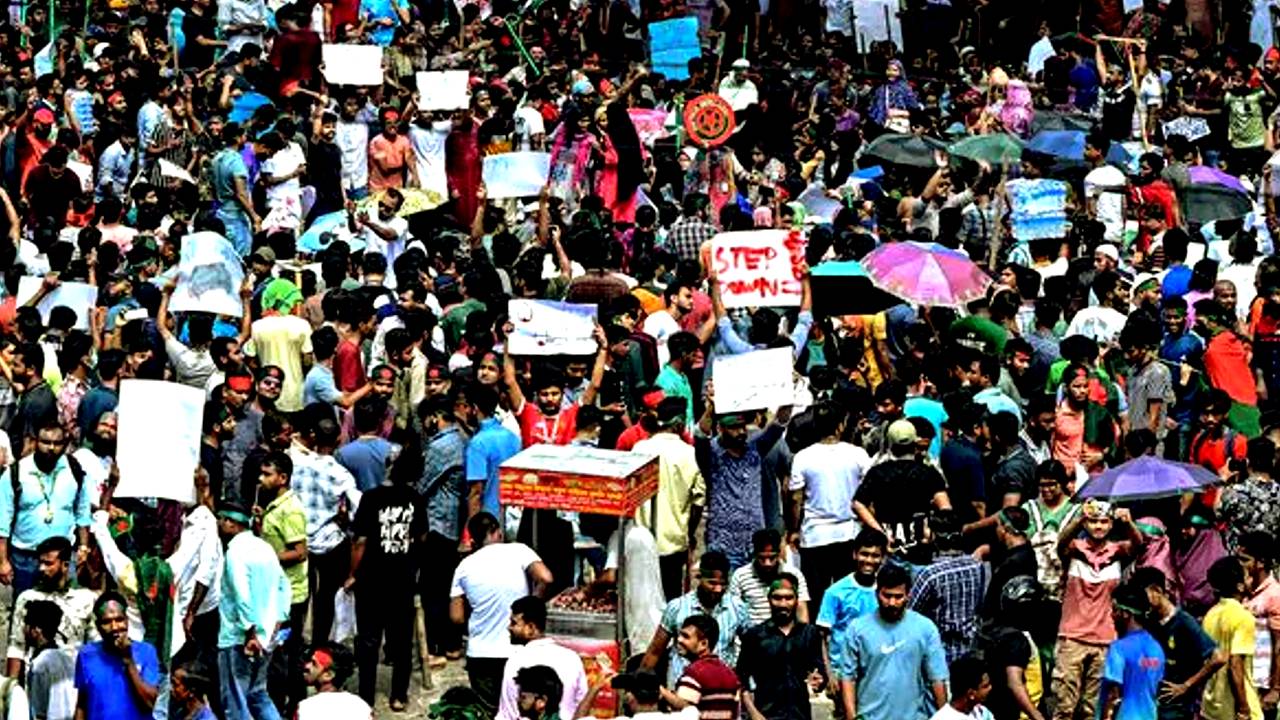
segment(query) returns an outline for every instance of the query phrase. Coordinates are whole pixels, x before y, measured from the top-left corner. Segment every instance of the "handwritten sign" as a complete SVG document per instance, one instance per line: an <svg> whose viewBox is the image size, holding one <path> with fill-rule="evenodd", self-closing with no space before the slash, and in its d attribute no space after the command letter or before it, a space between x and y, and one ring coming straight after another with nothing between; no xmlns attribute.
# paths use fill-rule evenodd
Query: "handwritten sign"
<svg viewBox="0 0 1280 720"><path fill-rule="evenodd" d="M118 409L118 435L116 457L120 478L115 497L165 498L189 504L195 502L194 471L198 464L204 396L202 389L176 383L151 380L126 379L121 382Z"/></svg>
<svg viewBox="0 0 1280 720"><path fill-rule="evenodd" d="M824 186L820 183L816 183L809 186L797 197L797 201L803 205L806 211L805 224L814 224L824 222L831 222L844 206L840 201L828 196Z"/></svg>
<svg viewBox="0 0 1280 720"><path fill-rule="evenodd" d="M799 306L802 297L801 266L804 261L805 242L801 234L783 230L758 230L724 233L715 236L711 245L710 260L719 280L722 299L726 308L769 306Z"/></svg>
<svg viewBox="0 0 1280 720"><path fill-rule="evenodd" d="M68 307L76 313L76 328L86 331L90 329L90 317L96 304L98 288L90 284L74 282L63 282L58 287L42 298L36 306L43 321L47 324L51 310L59 306ZM36 295L42 284L42 278L30 276L20 277L16 301L18 306L24 305Z"/></svg>
<svg viewBox="0 0 1280 720"><path fill-rule="evenodd" d="M244 271L239 257L231 243L220 234L208 230L186 235L183 240L179 265L178 283L171 297L169 307L175 311L201 311L236 317L241 317L243 307L239 292L244 279Z"/></svg>
<svg viewBox="0 0 1280 720"><path fill-rule="evenodd" d="M324 65L324 75L327 82L336 85L379 86L383 83L382 61L383 57L383 48L378 45L324 44L322 48L322 57Z"/></svg>
<svg viewBox="0 0 1280 720"><path fill-rule="evenodd" d="M550 154L543 152L520 151L486 156L483 160L482 175L488 198L493 199L502 199L538 196L546 184L550 169Z"/></svg>
<svg viewBox="0 0 1280 720"><path fill-rule="evenodd" d="M690 16L662 21L649 24L650 52L653 71L673 80L684 80L689 78L688 69L688 61L701 56L702 50L698 34L698 18Z"/></svg>
<svg viewBox="0 0 1280 720"><path fill-rule="evenodd" d="M508 303L508 316L515 329L507 338L512 355L593 355L598 349L594 334L597 306L593 304L578 304L554 301L514 299Z"/></svg>
<svg viewBox="0 0 1280 720"><path fill-rule="evenodd" d="M1189 141L1193 142L1210 135L1211 131L1207 122L1204 118L1183 116L1162 124L1163 132L1166 138L1175 135L1182 135Z"/></svg>
<svg viewBox="0 0 1280 720"><path fill-rule="evenodd" d="M463 109L468 107L470 102L469 84L470 74L464 70L450 70L448 71L419 71L415 76L419 97L418 107L423 110L434 111Z"/></svg>
<svg viewBox="0 0 1280 720"><path fill-rule="evenodd" d="M718 414L751 410L770 409L793 404L795 397L792 367L795 362L790 348L776 348L735 355L717 357L712 367L715 392L715 409Z"/></svg>
<svg viewBox="0 0 1280 720"><path fill-rule="evenodd" d="M1020 240L1030 240L1063 237L1066 233L1066 216L1065 205L1068 185L1063 181L1046 179L1018 179L1005 183L1011 206L1010 220L1013 236Z"/></svg>

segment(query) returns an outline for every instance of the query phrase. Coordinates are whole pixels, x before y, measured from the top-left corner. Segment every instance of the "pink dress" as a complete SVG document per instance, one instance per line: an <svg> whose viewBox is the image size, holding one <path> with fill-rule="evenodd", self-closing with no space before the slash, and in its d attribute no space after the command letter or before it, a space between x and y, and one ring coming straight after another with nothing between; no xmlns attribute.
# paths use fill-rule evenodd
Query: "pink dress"
<svg viewBox="0 0 1280 720"><path fill-rule="evenodd" d="M611 140L606 134L603 138L603 167L598 175L596 192L604 201L605 206L610 209L614 223L633 223L638 203L639 193L633 191L628 199L618 198L618 154Z"/></svg>

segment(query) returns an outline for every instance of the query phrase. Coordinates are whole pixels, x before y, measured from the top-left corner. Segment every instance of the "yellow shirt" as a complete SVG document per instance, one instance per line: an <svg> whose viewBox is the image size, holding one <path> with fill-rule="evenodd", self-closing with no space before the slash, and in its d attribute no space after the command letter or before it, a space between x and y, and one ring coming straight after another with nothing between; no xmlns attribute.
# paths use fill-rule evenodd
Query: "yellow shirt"
<svg viewBox="0 0 1280 720"><path fill-rule="evenodd" d="M659 483L655 502L645 502L637 512L637 520L643 527L654 527L650 520L650 507L656 504L656 525L655 540L659 557L688 550L688 526L692 507L705 505L705 483L697 463L695 449L674 433L663 432L636 443L631 451L659 456Z"/></svg>
<svg viewBox="0 0 1280 720"><path fill-rule="evenodd" d="M288 546L307 540L307 525L306 514L300 501L293 491L285 489L266 507L263 513L261 538L270 545L277 554L284 551ZM282 569L289 582L293 605L308 600L308 561L304 560Z"/></svg>
<svg viewBox="0 0 1280 720"><path fill-rule="evenodd" d="M276 403L277 409L286 412L297 412L303 408L303 385L305 378L303 367L303 357L312 353L310 337L312 330L310 324L303 318L291 315L270 315L253 322L250 337L243 349L246 356L258 358L260 366L276 365L285 373L281 393Z"/></svg>
<svg viewBox="0 0 1280 720"><path fill-rule="evenodd" d="M863 356L866 366L865 377L870 388L878 387L883 378L882 369L878 366L875 350L876 342L887 342L887 315L882 312L872 315L845 316L841 319L848 331L859 336L863 345Z"/></svg>
<svg viewBox="0 0 1280 720"><path fill-rule="evenodd" d="M1204 630L1220 649L1225 651L1231 656L1244 656L1245 690L1251 720L1262 720L1263 716L1259 700L1252 677L1252 661L1255 650L1255 622L1252 613L1235 599L1225 599L1218 602L1207 614L1203 622ZM1235 720L1236 712L1228 665L1221 668L1211 676L1205 688L1202 701L1201 714L1205 720Z"/></svg>

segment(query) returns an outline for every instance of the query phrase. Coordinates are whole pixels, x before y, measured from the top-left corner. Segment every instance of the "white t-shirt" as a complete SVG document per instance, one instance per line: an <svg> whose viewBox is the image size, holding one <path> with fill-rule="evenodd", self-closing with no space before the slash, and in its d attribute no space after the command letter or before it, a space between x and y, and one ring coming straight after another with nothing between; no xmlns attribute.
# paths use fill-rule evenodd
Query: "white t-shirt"
<svg viewBox="0 0 1280 720"><path fill-rule="evenodd" d="M345 691L319 693L303 700L297 705L296 720L330 720L334 718L341 718L353 720L368 720L372 718L372 709L359 696Z"/></svg>
<svg viewBox="0 0 1280 720"><path fill-rule="evenodd" d="M574 651L558 644L553 639L544 637L514 649L504 668L500 692L497 720L519 720L521 716L519 706L519 689L515 681L516 674L522 669L540 665L552 668L560 679L563 687L559 708L560 718L573 717L579 704L586 695L589 689L582 658Z"/></svg>
<svg viewBox="0 0 1280 720"><path fill-rule="evenodd" d="M670 356L667 341L671 335L681 330L680 326L671 314L664 310L648 316L643 325L642 330L656 339L659 365L664 366L669 362Z"/></svg>
<svg viewBox="0 0 1280 720"><path fill-rule="evenodd" d="M932 716L931 720L992 720L993 715L985 706L979 705L973 709L970 713L966 714L957 710L948 703L941 708Z"/></svg>
<svg viewBox="0 0 1280 720"><path fill-rule="evenodd" d="M794 456L788 490L793 491L803 490L805 495L801 532L801 548L813 548L852 540L858 531L858 524L852 509L852 500L862 478L871 465L871 459L864 449L845 442L831 443L816 443L801 450Z"/></svg>
<svg viewBox="0 0 1280 720"><path fill-rule="evenodd" d="M408 135L415 157L416 167L421 187L425 190L432 190L440 193L443 198L448 198L449 194L445 160L446 141L452 127L451 121L438 121L425 128L415 123L410 126Z"/></svg>
<svg viewBox="0 0 1280 720"><path fill-rule="evenodd" d="M516 150L534 150L532 142L534 137L545 135L545 124L542 115L534 108L526 105L517 109L514 114L516 146Z"/></svg>
<svg viewBox="0 0 1280 720"><path fill-rule="evenodd" d="M1124 225L1124 190L1128 182L1123 172L1113 166L1105 164L1087 173L1084 179L1084 191L1086 198L1095 200L1097 219L1107 227L1104 236L1107 240L1117 240L1122 237Z"/></svg>
<svg viewBox="0 0 1280 720"><path fill-rule="evenodd" d="M451 598L464 597L470 606L468 656L483 658L508 658L513 650L508 632L511 605L515 600L527 596L530 591L526 571L534 562L540 562L539 556L529 547L520 543L494 543L486 546L463 559L455 570L450 594Z"/></svg>
<svg viewBox="0 0 1280 720"><path fill-rule="evenodd" d="M1101 344L1107 343L1118 338L1126 323L1128 317L1111 307L1094 306L1083 309L1076 313L1068 327L1066 336L1077 335L1083 335L1092 339Z"/></svg>
<svg viewBox="0 0 1280 720"><path fill-rule="evenodd" d="M290 142L285 148L275 153L262 164L262 172L272 177L279 178L294 172L305 163L305 157L297 143ZM269 206L273 207L277 204L291 199L296 202L300 202L301 196L301 181L299 177L294 177L286 181L268 186L265 191Z"/></svg>
<svg viewBox="0 0 1280 720"><path fill-rule="evenodd" d="M24 718L37 716L52 720L69 720L75 716L78 694L75 684L75 651L67 648L52 648L42 651L33 661L28 676L28 682L35 700L35 714L18 716ZM12 706L13 696L7 699L11 709L8 717L13 719Z"/></svg>
<svg viewBox="0 0 1280 720"><path fill-rule="evenodd" d="M347 191L367 189L368 184L368 155L369 133L367 124L359 120L351 122L340 120L336 126L335 141L341 152L343 186Z"/></svg>

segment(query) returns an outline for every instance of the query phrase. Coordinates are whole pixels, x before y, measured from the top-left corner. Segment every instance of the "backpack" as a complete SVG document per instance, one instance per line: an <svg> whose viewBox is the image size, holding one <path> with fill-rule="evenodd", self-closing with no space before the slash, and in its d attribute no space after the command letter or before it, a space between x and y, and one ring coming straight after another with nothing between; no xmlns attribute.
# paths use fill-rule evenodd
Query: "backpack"
<svg viewBox="0 0 1280 720"><path fill-rule="evenodd" d="M1082 505L1071 503L1062 518L1057 530L1048 529L1041 514L1038 500L1032 500L1027 505L1032 524L1029 538L1037 563L1037 579L1049 597L1056 599L1060 597L1063 568L1062 562L1056 551L1061 528L1069 524L1080 511Z"/></svg>
<svg viewBox="0 0 1280 720"><path fill-rule="evenodd" d="M21 484L19 476L19 461L15 461L10 466L10 479L12 487L14 507L13 512L13 526L16 527L21 495ZM67 464L72 473L77 485L76 492L73 501L73 506L79 504L83 491L85 476L83 468L77 460L72 455L66 455ZM0 719L4 715L0 713Z"/></svg>

